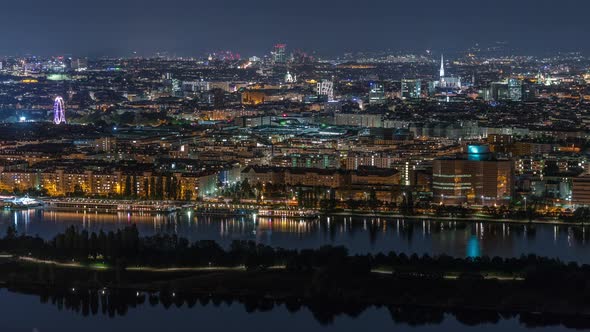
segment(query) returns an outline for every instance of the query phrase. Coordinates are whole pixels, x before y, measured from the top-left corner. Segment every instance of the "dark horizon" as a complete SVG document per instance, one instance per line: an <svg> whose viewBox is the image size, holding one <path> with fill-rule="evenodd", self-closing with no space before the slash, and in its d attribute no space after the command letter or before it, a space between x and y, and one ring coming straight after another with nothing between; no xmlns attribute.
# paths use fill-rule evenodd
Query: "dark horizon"
<svg viewBox="0 0 590 332"><path fill-rule="evenodd" d="M90 3L73 0L55 0L50 2L33 0L28 2L11 2L4 4L0 17L0 27L4 32L0 55L50 55L71 54L85 56L111 55L116 56L151 55L162 50L180 56L198 56L211 51L231 50L245 56L267 54L274 43L288 43L290 50L299 49L327 56L359 51L404 50L422 51L428 49L447 52L462 50L479 43L486 46L497 41L506 41L511 48L528 55L573 51L589 51L590 47L581 43L590 27L590 23L584 16L590 8L590 4L572 0L561 0L558 7L551 0L496 1L492 3L479 3L463 0L448 2L425 0L420 2L375 0L360 3L349 0L335 0L286 2L266 0L249 3L233 0L222 0L215 2L180 0L159 1L155 0L127 1L104 0L100 2Z"/></svg>

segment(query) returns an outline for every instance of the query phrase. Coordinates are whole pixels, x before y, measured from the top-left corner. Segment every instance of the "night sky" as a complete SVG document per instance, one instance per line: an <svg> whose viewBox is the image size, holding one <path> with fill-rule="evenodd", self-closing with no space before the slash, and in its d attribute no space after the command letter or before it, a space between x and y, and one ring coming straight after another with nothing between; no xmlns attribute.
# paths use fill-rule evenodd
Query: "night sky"
<svg viewBox="0 0 590 332"><path fill-rule="evenodd" d="M349 51L370 50L421 50L450 51L463 49L476 43L489 44L498 41L506 41L523 54L557 51L590 50L588 41L590 1L580 0L497 0L491 1L467 0L366 0L362 1L342 0L208 0L21 0L3 2L0 6L0 55L20 55L28 53L43 55L69 54L90 56L97 55L131 55L134 50L143 56L166 50L175 55L197 55L216 50L234 50L245 56L266 54L274 43L285 42L292 48L299 48L325 55L334 55Z"/></svg>

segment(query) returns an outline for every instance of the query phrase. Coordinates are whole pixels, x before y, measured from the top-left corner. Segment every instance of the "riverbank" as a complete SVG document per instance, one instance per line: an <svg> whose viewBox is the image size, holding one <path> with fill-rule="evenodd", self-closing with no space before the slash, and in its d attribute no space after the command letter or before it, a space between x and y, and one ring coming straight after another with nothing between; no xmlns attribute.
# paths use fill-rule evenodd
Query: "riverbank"
<svg viewBox="0 0 590 332"><path fill-rule="evenodd" d="M394 218L412 220L422 220L426 219L444 221L483 222L513 224L532 224L561 225L577 227L585 224L568 221L555 217L535 218L531 220L525 219L499 218L479 213L475 209L471 214L463 216L448 216L432 214L403 214L395 212L341 209L333 211L325 211L292 207L287 208L281 207L274 208L267 204L244 203L200 202L128 200L110 199L72 198L52 198L39 201L44 204L37 208L49 211L72 211L118 213L119 212L137 213L166 214L180 212L181 210L192 211L195 215L214 216L231 216L249 218L289 219L308 220L313 220L319 217L363 217Z"/></svg>
<svg viewBox="0 0 590 332"><path fill-rule="evenodd" d="M213 241L191 241L174 235L160 234L149 237L140 237L135 225L116 232L92 234L72 228L48 241L36 237L18 236L11 230L0 241L0 281L9 289L26 289L36 293L59 292L91 292L112 290L128 292L146 292L152 294L199 296L212 295L233 298L262 298L280 301L295 299L311 304L324 301L362 306L417 306L443 310L480 310L500 312L536 313L590 318L590 265L566 264L559 260L531 255L517 258L458 258L447 256L409 255L393 252L362 255L350 255L345 247L324 246L318 249L292 250L270 247L247 241L234 241L226 250Z"/></svg>

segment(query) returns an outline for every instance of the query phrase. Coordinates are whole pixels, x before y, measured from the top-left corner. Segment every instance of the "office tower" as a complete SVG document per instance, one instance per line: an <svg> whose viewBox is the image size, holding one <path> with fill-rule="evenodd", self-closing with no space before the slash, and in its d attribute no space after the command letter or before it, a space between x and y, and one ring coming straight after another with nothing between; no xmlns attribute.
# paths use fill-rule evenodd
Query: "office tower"
<svg viewBox="0 0 590 332"><path fill-rule="evenodd" d="M318 96L326 96L328 100L329 101L333 101L334 97L333 82L329 80L323 80L317 83L317 92Z"/></svg>
<svg viewBox="0 0 590 332"><path fill-rule="evenodd" d="M514 163L510 160L499 160L490 152L488 146L470 145L466 155L461 155L456 157L436 159L433 163L433 189L434 201L442 204L451 205L473 204L486 205L508 205L513 195L514 175Z"/></svg>
<svg viewBox="0 0 590 332"><path fill-rule="evenodd" d="M578 206L590 206L590 174L584 174L573 178L572 199L573 203Z"/></svg>
<svg viewBox="0 0 590 332"><path fill-rule="evenodd" d="M492 82L489 88L487 93L485 94L484 99L489 100L500 101L509 99L509 92L508 85L504 82Z"/></svg>
<svg viewBox="0 0 590 332"><path fill-rule="evenodd" d="M421 97L421 89L422 81L418 79L402 79L401 84L401 98L404 99L416 99Z"/></svg>
<svg viewBox="0 0 590 332"><path fill-rule="evenodd" d="M210 82L202 80L200 81L186 81L182 82L182 89L183 91L191 93L204 92L211 90Z"/></svg>
<svg viewBox="0 0 590 332"><path fill-rule="evenodd" d="M64 61L67 68L74 71L82 71L87 70L88 66L88 60L84 58L68 58Z"/></svg>
<svg viewBox="0 0 590 332"><path fill-rule="evenodd" d="M286 49L286 44L276 44L273 49L271 53L272 57L274 63L285 63L287 62Z"/></svg>
<svg viewBox="0 0 590 332"><path fill-rule="evenodd" d="M379 83L372 82L370 85L369 98L369 104L381 104L385 103L386 99L385 98L385 90L383 85Z"/></svg>
<svg viewBox="0 0 590 332"><path fill-rule="evenodd" d="M520 101L522 100L523 90L522 82L519 80L514 78L510 78L508 81L508 98L513 101Z"/></svg>

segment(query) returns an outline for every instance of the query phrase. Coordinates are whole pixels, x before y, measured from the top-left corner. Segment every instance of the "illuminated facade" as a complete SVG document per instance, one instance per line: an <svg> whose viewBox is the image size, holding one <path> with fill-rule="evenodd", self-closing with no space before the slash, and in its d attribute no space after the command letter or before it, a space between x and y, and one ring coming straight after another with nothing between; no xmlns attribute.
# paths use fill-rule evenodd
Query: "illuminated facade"
<svg viewBox="0 0 590 332"><path fill-rule="evenodd" d="M441 204L450 205L474 204L483 205L507 205L513 196L514 176L514 163L509 160L499 160L494 158L487 147L470 145L467 149L467 157L439 159L433 161L433 189L434 201Z"/></svg>
<svg viewBox="0 0 590 332"><path fill-rule="evenodd" d="M119 171L109 172L80 171L57 169L42 172L20 171L0 172L0 190L11 191L15 190L24 191L31 189L46 189L48 195L53 197L64 196L74 193L91 196L109 197L123 195L146 199L151 198L156 198L186 200L193 200L202 196L215 194L218 180L218 173L177 173L165 175L146 172L139 174L125 174Z"/></svg>
<svg viewBox="0 0 590 332"><path fill-rule="evenodd" d="M288 70L287 72L284 79L285 83L296 83L297 81L297 75L295 74L291 74L290 70L289 72Z"/></svg>
<svg viewBox="0 0 590 332"><path fill-rule="evenodd" d="M415 79L416 80L404 79L401 82L401 98L404 99L417 99L421 97L421 92L422 94L421 87L422 83L421 80Z"/></svg>
<svg viewBox="0 0 590 332"><path fill-rule="evenodd" d="M249 166L242 171L241 177L248 180L249 184L254 184L259 183L263 184L267 183L291 186L306 186L310 187L319 186L334 188L344 188L351 185L357 185L364 186L368 185L383 186L396 186L400 184L400 175L398 171L394 169L381 169L373 167L361 167L356 170L340 170L334 169L279 167Z"/></svg>
<svg viewBox="0 0 590 332"><path fill-rule="evenodd" d="M443 55L441 55L441 60L439 72L439 80L432 82L431 90L435 90L438 89L443 91L441 92L447 93L454 90L460 89L462 85L460 77L445 76L445 72L444 61Z"/></svg>
<svg viewBox="0 0 590 332"><path fill-rule="evenodd" d="M510 100L515 101L521 101L523 96L523 86L521 81L515 78L510 78L508 81L508 96Z"/></svg>
<svg viewBox="0 0 590 332"><path fill-rule="evenodd" d="M576 206L590 206L590 175L586 174L573 178L572 201Z"/></svg>
<svg viewBox="0 0 590 332"><path fill-rule="evenodd" d="M385 90L383 84L372 82L370 83L369 98L369 104L382 104L386 102L385 94Z"/></svg>
<svg viewBox="0 0 590 332"><path fill-rule="evenodd" d="M326 96L329 102L334 100L334 93L333 82L328 80L321 80L323 81L317 83L317 92L318 96Z"/></svg>
<svg viewBox="0 0 590 332"><path fill-rule="evenodd" d="M286 52L286 44L276 44L273 49L271 53L272 57L274 63L286 63L287 59Z"/></svg>
<svg viewBox="0 0 590 332"><path fill-rule="evenodd" d="M264 103L265 101L266 96L264 92L256 91L247 91L249 90L245 91L241 94L241 101L243 105L258 105Z"/></svg>

